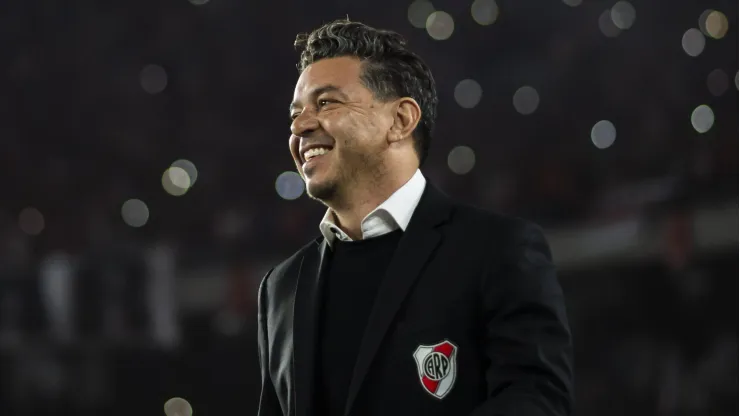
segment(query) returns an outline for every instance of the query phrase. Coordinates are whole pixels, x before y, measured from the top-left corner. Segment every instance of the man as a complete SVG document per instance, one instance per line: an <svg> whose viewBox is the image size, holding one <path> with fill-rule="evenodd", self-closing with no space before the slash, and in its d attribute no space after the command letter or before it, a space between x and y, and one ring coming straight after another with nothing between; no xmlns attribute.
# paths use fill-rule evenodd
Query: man
<svg viewBox="0 0 740 416"><path fill-rule="evenodd" d="M418 56L407 50L400 35L348 21L336 21L297 38L296 45L301 52L300 73L290 107L291 123L290 151L310 196L329 208L319 226L322 235L266 274L259 290L259 347L263 381L258 415L334 416L359 415L494 415L517 416L569 415L572 391L571 340L563 299L547 245L539 228L520 219L509 218L453 202L425 180L419 169L427 154L436 114L436 90L430 70Z"/></svg>

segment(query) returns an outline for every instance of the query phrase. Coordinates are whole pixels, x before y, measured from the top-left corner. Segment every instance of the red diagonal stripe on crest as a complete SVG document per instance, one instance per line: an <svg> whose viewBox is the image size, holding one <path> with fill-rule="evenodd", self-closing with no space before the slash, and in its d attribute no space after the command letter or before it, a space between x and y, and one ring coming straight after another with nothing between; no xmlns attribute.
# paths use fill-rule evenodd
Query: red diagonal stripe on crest
<svg viewBox="0 0 740 416"><path fill-rule="evenodd" d="M440 344L435 347L433 351L441 353L447 357L450 358L453 350L453 348L452 344L448 342L443 342L445 343Z"/></svg>
<svg viewBox="0 0 740 416"><path fill-rule="evenodd" d="M422 376L422 382L425 388L431 393L436 393L437 388L439 384L439 381L435 381L428 378L428 377L424 376L423 378Z"/></svg>

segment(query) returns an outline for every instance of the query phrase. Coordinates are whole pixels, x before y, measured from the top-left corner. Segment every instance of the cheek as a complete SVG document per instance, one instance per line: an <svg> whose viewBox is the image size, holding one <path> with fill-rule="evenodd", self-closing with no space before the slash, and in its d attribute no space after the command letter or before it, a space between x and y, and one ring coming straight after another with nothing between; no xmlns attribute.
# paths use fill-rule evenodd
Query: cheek
<svg viewBox="0 0 740 416"><path fill-rule="evenodd" d="M374 142L379 131L376 125L366 118L352 115L346 115L343 117L337 118L327 121L327 125L326 129L334 138L345 146L354 147L362 147L370 145Z"/></svg>
<svg viewBox="0 0 740 416"><path fill-rule="evenodd" d="M338 140L341 137L346 136L351 117L342 114L336 111L327 112L320 118L319 123L324 131L325 131L332 137Z"/></svg>
<svg viewBox="0 0 740 416"><path fill-rule="evenodd" d="M296 136L292 135L289 139L289 143L288 143L291 154L294 158L298 155L299 143L299 138Z"/></svg>

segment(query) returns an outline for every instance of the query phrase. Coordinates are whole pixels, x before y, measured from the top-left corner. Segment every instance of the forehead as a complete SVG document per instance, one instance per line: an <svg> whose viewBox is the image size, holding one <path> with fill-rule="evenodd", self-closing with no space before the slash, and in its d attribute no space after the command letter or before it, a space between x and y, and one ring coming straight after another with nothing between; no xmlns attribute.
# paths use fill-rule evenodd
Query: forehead
<svg viewBox="0 0 740 416"><path fill-rule="evenodd" d="M361 67L361 63L359 59L352 57L340 57L336 58L329 58L320 60L308 66L301 74L296 84L294 95L294 101L300 101L308 96L316 89L326 85L332 85L338 87L344 92L348 94L355 92L359 89L364 89L360 81Z"/></svg>

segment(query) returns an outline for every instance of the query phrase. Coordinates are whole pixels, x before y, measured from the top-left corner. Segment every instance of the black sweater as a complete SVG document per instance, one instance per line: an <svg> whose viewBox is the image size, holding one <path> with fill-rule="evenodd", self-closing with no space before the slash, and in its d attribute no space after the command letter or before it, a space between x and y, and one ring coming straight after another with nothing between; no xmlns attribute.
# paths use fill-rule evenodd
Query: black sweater
<svg viewBox="0 0 740 416"><path fill-rule="evenodd" d="M341 416L344 410L353 369L368 318L372 309L378 289L392 258L402 234L401 229L390 233L369 239L349 242L335 240L323 287L323 298L319 329L316 401L316 409L315 416Z"/></svg>

